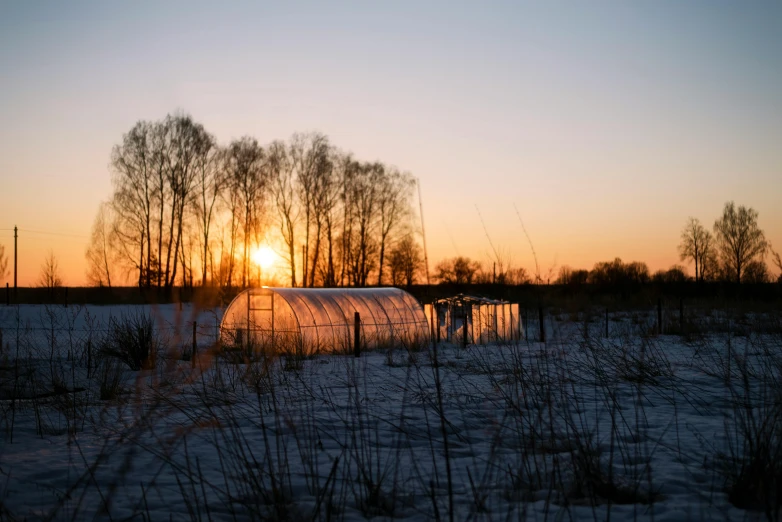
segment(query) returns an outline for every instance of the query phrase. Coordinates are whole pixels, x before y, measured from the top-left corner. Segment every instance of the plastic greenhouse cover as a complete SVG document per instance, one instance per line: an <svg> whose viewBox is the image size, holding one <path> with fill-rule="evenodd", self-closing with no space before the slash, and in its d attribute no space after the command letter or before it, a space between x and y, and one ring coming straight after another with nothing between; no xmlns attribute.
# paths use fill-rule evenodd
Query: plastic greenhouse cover
<svg viewBox="0 0 782 522"><path fill-rule="evenodd" d="M302 343L308 345L306 351L344 347L346 339L351 338L355 319L355 312L359 313L363 346L369 347L389 342L428 338L429 328L423 308L413 296L399 288L253 288L240 293L227 308L221 325L224 332L236 332L238 340L242 338L241 330L247 330L247 338L259 342L274 342L275 332L297 333Z"/></svg>

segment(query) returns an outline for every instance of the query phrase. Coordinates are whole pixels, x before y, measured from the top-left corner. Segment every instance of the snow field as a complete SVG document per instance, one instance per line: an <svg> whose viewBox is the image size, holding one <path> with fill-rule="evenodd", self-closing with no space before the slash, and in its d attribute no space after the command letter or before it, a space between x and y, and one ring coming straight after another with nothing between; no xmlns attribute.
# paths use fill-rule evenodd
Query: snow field
<svg viewBox="0 0 782 522"><path fill-rule="evenodd" d="M308 358L229 355L214 347L220 311L171 306L155 307L11 308L0 310L4 346L0 360L0 518L189 520L322 519L361 520L372 517L417 520L452 519L743 520L778 516L780 474L773 456L782 456L779 415L782 330L769 316L744 317L743 327L710 328L693 334L650 336L648 318L628 314L612 318L611 338L602 338L601 326L571 317L553 321L549 344L526 342L501 346L440 346L366 353L361 356L324 355ZM100 356L97 349L111 317L130 317L141 312L153 317L164 347L153 370L132 371ZM186 360L194 319L199 324L197 365ZM118 392L103 400L101 388L116 375ZM91 356L85 353L86 338L93 344Z"/></svg>

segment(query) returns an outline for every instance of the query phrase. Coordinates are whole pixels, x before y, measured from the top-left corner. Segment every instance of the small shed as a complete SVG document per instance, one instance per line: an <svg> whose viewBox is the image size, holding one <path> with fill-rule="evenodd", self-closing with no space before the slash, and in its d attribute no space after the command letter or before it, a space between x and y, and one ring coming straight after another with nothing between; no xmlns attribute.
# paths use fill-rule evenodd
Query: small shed
<svg viewBox="0 0 782 522"><path fill-rule="evenodd" d="M267 288L249 288L239 294L226 309L220 326L223 344L277 351L297 350L307 354L322 352L347 352L352 350L356 311L360 316L361 348L373 348L402 343L426 343L429 339L429 326L422 306L411 294L397 288Z"/></svg>
<svg viewBox="0 0 782 522"><path fill-rule="evenodd" d="M426 307L427 318L433 326L434 333L438 340L463 344L487 344L517 341L522 338L522 324L517 303L460 294L455 296L438 300Z"/></svg>

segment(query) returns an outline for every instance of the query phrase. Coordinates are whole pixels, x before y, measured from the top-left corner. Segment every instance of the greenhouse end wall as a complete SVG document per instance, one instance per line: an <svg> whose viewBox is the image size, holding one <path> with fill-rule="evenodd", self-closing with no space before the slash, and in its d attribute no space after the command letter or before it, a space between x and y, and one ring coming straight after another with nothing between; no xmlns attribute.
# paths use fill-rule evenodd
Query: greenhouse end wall
<svg viewBox="0 0 782 522"><path fill-rule="evenodd" d="M412 295L398 288L325 289L279 288L252 288L242 292L227 306L221 325L223 345L254 349L310 354L321 352L348 352L353 350L355 318L357 311L360 319L361 346L368 349L386 346L428 342L429 328L424 310Z"/></svg>
<svg viewBox="0 0 782 522"><path fill-rule="evenodd" d="M449 298L441 299L425 306L425 312L436 340L462 344L475 344L479 345L516 342L523 338L522 322L519 313L519 304L465 295L460 295Z"/></svg>

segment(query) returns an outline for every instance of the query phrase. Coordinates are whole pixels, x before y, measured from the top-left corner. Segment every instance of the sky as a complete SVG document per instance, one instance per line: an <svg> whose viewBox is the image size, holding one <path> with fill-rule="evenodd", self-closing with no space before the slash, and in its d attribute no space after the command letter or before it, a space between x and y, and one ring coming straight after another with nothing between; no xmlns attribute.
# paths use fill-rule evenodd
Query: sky
<svg viewBox="0 0 782 522"><path fill-rule="evenodd" d="M430 267L443 258L462 255L490 263L493 247L514 264L535 272L531 241L543 275L564 265L582 269L615 257L646 262L652 271L678 263L679 234L689 216L698 217L709 229L728 200L756 209L767 238L780 251L782 241L782 1L508 2L54 2L0 0L0 244L12 255L14 225L19 227L19 286L34 285L49 250L58 258L66 286L86 284L85 252L99 203L111 196L110 152L137 120L158 120L177 110L188 112L222 143L249 134L264 144L298 132L321 131L337 146L366 161L380 160L413 174L420 182Z"/></svg>

